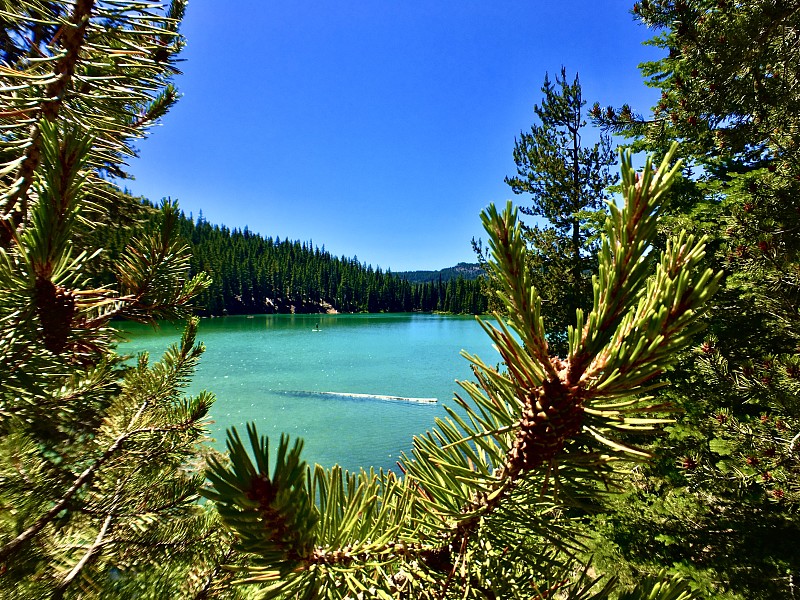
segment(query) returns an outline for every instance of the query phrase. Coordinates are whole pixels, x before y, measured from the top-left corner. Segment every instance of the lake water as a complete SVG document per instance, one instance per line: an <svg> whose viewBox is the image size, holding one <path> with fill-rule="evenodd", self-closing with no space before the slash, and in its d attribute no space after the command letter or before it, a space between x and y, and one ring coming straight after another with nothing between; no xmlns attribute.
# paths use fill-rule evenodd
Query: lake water
<svg viewBox="0 0 800 600"><path fill-rule="evenodd" d="M401 452L410 450L412 436L433 428L435 417L446 415L441 404L451 402L454 392L462 392L455 379L472 379L468 361L458 354L463 348L492 365L500 358L474 317L418 314L377 314L369 315L282 315L240 316L201 320L198 337L207 348L188 393L206 389L216 394L211 431L216 446L223 448L226 428L236 426L244 438L246 422L256 421L259 433L268 435L274 445L282 432L305 439L304 458L330 468L335 462L350 470L369 466L393 468ZM129 341L120 346L120 352L133 354L147 349L154 363L169 344L178 342L181 328L165 323L158 328L125 323ZM436 404L380 399L374 396L438 399ZM369 397L351 397L338 394L363 394Z"/></svg>

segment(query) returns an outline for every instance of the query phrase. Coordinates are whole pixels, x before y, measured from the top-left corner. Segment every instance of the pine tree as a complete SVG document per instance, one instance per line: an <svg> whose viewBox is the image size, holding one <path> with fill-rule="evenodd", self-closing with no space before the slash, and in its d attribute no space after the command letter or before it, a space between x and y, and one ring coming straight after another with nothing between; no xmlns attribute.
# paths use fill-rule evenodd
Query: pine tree
<svg viewBox="0 0 800 600"><path fill-rule="evenodd" d="M205 437L205 418L214 397L207 393L185 398L183 390L203 348L195 343L197 321L190 318L183 338L152 366L145 354L130 366L113 351L117 338L111 319L187 318L191 315L190 300L208 284L205 276L188 277L188 248L177 239L178 208L165 202L160 210L161 230L132 240L111 265L115 276L113 285L96 287L89 278L102 253L85 234L100 221L114 218L113 201L123 196L103 180L104 173L121 174L121 161L132 153L130 143L167 108L175 94L168 82L175 54L182 44L177 29L184 3L175 1L170 7L136 2L79 2L5 2L0 111L4 132L0 152L5 163L0 180L0 216L4 233L0 247L0 524L0 594L5 598L167 597L174 594L193 595L219 586L219 562L230 559L230 539L216 527L216 514L196 504L197 490L204 477L201 444Z"/></svg>
<svg viewBox="0 0 800 600"><path fill-rule="evenodd" d="M586 124L582 111L585 104L578 75L569 84L564 67L553 83L546 74L542 88L543 100L533 110L539 122L531 127L530 132L522 132L516 141L513 155L517 168L517 176L505 178L515 194L531 194L531 205L521 205L520 210L525 214L543 218L548 223L541 227L537 225L526 230L530 247L529 266L537 289L543 300L543 313L552 344L562 353L566 348L566 327L573 322L576 309L587 310L591 304L591 276L595 272L597 245L596 233L602 224L604 201L608 196L608 187L616 181L608 170L615 161L609 138L601 134L598 143L585 147L582 140Z"/></svg>
<svg viewBox="0 0 800 600"><path fill-rule="evenodd" d="M659 33L652 43L664 50L664 57L641 67L648 83L663 93L650 118L643 118L628 107L591 110L600 124L633 137L634 147L651 151L664 149L671 139L682 139L681 150L689 166L675 214L661 223L664 231L682 227L710 235L710 261L725 272L725 283L710 314L710 335L695 342L697 352L683 364L667 397L687 412L664 443L664 459L641 480L639 491L627 498L618 517L609 517L607 533L614 545L612 560L619 565L624 557L636 569L648 555L648 565L674 566L715 597L740 598L791 597L800 573L796 542L800 537L795 517L800 496L800 468L796 435L800 428L798 341L800 337L800 164L798 160L798 79L800 56L797 40L800 12L797 3L753 2L644 1L634 4L634 14Z"/></svg>
<svg viewBox="0 0 800 600"><path fill-rule="evenodd" d="M623 161L624 209L610 205L594 288L594 308L587 314L577 310L577 322L569 330L569 355L563 360L548 353L540 301L527 268L523 230L511 204L501 214L492 206L483 215L493 257L490 264L507 317L496 315L497 325L482 323L504 360L501 369L467 353L477 381L460 383L466 394L433 431L414 439L412 454L401 459L402 476L391 472L346 473L339 469L310 468L301 460L302 442L282 436L272 456L269 441L249 425L247 445L234 429L228 433L229 462L212 459L208 476L212 486L204 492L239 539L237 547L251 559L242 581L262 585L263 598L548 598L600 598L609 596L615 581L600 582L575 560L582 546L576 518L580 510L624 483L623 466L648 457L629 440L631 434L654 430L667 421L658 414L668 410L644 395L703 326L698 320L703 304L717 288L720 276L698 268L703 259L705 242L682 234L669 242L652 275L650 250L665 194L679 168L669 168L669 155L656 172L648 165L639 179L626 156ZM624 598L694 598L684 582L657 577L624 594Z"/></svg>
<svg viewBox="0 0 800 600"><path fill-rule="evenodd" d="M175 65L184 40L176 31L185 8L185 0L175 0L166 7L128 0L118 5L94 0L82 0L75 2L7 2L3 8L4 43L1 50L3 87L0 93L4 110L0 118L4 132L0 156L3 167L0 171L3 187L0 199L0 243L6 246L15 226L26 218L34 172L40 167L42 136L40 123L64 120L85 133L91 132L93 140L86 159L90 167L88 177L93 180L87 188L90 199L84 210L94 224L107 224L116 218L116 226L125 226L125 220L138 216L135 204L125 201L125 197L100 179L105 174L124 178L124 161L135 154L132 141L141 137L177 101L177 93L169 79L178 72ZM76 236L92 236L78 226Z"/></svg>

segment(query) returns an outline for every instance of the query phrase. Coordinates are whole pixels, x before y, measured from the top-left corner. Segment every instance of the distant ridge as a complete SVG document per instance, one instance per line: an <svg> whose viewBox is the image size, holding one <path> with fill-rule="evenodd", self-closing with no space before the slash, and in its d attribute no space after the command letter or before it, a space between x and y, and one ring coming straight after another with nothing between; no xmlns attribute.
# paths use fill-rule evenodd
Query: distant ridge
<svg viewBox="0 0 800 600"><path fill-rule="evenodd" d="M393 272L394 275L411 283L423 283L438 282L441 277L441 282L446 282L452 279L456 279L460 276L467 280L472 280L476 279L484 274L484 270L476 263L472 263L460 262L456 266L434 271L423 270L415 271Z"/></svg>

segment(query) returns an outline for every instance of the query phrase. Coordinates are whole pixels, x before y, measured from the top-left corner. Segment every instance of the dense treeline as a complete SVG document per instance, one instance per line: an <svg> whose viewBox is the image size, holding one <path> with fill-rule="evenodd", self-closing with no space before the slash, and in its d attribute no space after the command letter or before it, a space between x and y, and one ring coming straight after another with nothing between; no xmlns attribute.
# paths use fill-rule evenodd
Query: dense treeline
<svg viewBox="0 0 800 600"><path fill-rule="evenodd" d="M213 282L199 299L205 313L214 315L233 314L306 312L392 312L433 311L478 314L486 311L487 303L478 281L460 278L416 284L411 283L390 272L361 263L357 258L337 257L311 243L261 236L250 231L210 224L200 215L196 220L183 215L179 224L180 234L191 247L191 274L206 272Z"/></svg>

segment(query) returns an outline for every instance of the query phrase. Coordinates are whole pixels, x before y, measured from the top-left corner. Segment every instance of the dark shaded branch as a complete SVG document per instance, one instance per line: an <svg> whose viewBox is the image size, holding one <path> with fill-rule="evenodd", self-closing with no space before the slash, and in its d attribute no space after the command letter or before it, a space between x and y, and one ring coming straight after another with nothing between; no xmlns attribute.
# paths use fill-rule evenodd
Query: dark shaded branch
<svg viewBox="0 0 800 600"><path fill-rule="evenodd" d="M0 549L0 562L5 561L16 552L19 551L20 547L35 536L65 508L71 499L85 484L89 482L99 469L111 458L116 454L125 441L137 435L145 433L149 434L179 430L189 427L188 422L166 427L150 427L133 430L125 433L116 438L96 462L85 469L63 496L43 515L32 525Z"/></svg>
<svg viewBox="0 0 800 600"><path fill-rule="evenodd" d="M113 502L111 509L98 533L94 542L87 550L78 562L70 572L58 586L53 595L53 600L61 600L65 592L70 585L78 576L83 569L95 555L103 544L103 541L114 519L114 512L118 503L120 498L119 494L120 490L118 484L118 489Z"/></svg>

